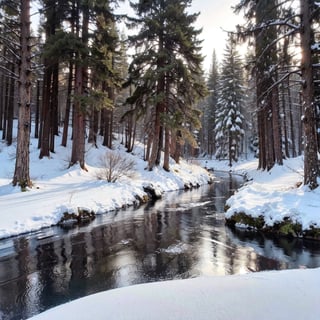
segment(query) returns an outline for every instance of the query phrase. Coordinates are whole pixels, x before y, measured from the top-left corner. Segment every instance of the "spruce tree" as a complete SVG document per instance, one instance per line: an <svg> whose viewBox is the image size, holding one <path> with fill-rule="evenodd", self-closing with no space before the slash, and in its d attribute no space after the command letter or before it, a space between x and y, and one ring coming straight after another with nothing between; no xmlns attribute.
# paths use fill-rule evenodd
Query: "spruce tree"
<svg viewBox="0 0 320 320"><path fill-rule="evenodd" d="M244 133L244 118L242 110L244 108L244 104L243 69L239 53L237 51L234 39L230 36L226 47L222 65L222 69L219 83L220 93L219 91L218 108L216 118L215 130L217 143L217 158L226 157L229 159L229 165L232 166L232 162L237 161L239 156L240 146Z"/></svg>

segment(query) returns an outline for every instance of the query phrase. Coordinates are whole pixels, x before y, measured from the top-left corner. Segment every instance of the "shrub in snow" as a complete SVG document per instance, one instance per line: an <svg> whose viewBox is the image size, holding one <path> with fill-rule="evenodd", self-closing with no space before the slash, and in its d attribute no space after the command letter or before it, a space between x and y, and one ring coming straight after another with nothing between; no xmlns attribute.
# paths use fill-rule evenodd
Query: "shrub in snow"
<svg viewBox="0 0 320 320"><path fill-rule="evenodd" d="M102 180L106 180L109 182L116 182L119 178L123 176L132 177L134 173L135 165L136 165L134 160L130 158L127 154L122 154L117 151L107 151L105 155L101 157L100 162L101 169L99 170L97 175L98 179Z"/></svg>

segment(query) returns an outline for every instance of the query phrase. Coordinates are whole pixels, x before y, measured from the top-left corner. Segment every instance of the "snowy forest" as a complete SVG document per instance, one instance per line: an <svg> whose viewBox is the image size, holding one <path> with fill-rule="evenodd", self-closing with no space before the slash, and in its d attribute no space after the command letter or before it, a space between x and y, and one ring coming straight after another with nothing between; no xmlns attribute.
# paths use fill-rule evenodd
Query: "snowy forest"
<svg viewBox="0 0 320 320"><path fill-rule="evenodd" d="M16 143L15 170L12 183L23 188L32 186L29 171L29 147L31 134L38 139L39 158L49 157L55 150L55 137L60 136L62 146L72 143L71 166L77 163L86 171L85 146L87 142L95 146L98 136L102 136L104 145L112 149L113 134L120 133L127 151L131 152L136 141L144 143L144 156L150 170L159 165L162 151L164 156L163 168L170 172L169 157L178 162L180 157L207 157L228 160L230 166L240 158L253 154L259 159L259 170L269 170L276 164L282 165L283 159L304 154L304 183L312 189L316 188L319 171L317 154L320 147L320 92L319 73L320 61L319 32L320 4L313 0L287 1L267 0L240 0L233 10L244 17L245 22L229 32L222 61L218 61L214 49L210 71L207 77L202 68L201 31L193 27L199 13L189 13L192 0L170 0L132 1L133 16L115 14L120 0L71 1L49 0L33 1L29 0L13 1L1 0L0 73L0 128L3 140L9 145ZM130 36L119 31L118 22L126 23ZM18 132L15 138L13 127L14 119L18 119ZM239 48L245 46L247 51L244 57L240 55ZM72 141L67 139L72 129Z"/></svg>

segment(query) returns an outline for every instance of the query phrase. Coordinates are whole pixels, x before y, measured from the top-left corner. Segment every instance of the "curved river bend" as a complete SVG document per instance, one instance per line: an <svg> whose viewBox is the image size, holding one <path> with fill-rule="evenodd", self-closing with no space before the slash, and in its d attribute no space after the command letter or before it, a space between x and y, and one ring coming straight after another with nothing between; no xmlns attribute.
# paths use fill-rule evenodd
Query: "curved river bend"
<svg viewBox="0 0 320 320"><path fill-rule="evenodd" d="M25 319L52 307L80 297L104 290L141 283L173 279L182 279L201 276L236 274L266 270L298 268L311 268L320 266L320 243L297 240L267 238L261 235L238 230L234 231L225 226L223 211L226 200L240 184L241 180L226 174L219 176L213 184L195 190L166 193L162 200L142 206L138 209L128 209L99 216L89 225L66 230L57 227L47 229L31 234L0 241L0 319L5 320Z"/></svg>

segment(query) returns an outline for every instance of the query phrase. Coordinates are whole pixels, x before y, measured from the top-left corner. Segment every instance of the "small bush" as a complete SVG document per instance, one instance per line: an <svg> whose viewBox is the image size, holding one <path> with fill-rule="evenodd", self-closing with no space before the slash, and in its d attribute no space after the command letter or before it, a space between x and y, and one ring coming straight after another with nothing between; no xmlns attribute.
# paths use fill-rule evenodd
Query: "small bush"
<svg viewBox="0 0 320 320"><path fill-rule="evenodd" d="M115 151L109 151L100 159L101 163L101 168L97 175L98 179L102 180L106 180L109 182L116 182L119 178L123 176L132 177L134 173L135 165L135 161L127 156L123 155L119 152Z"/></svg>

